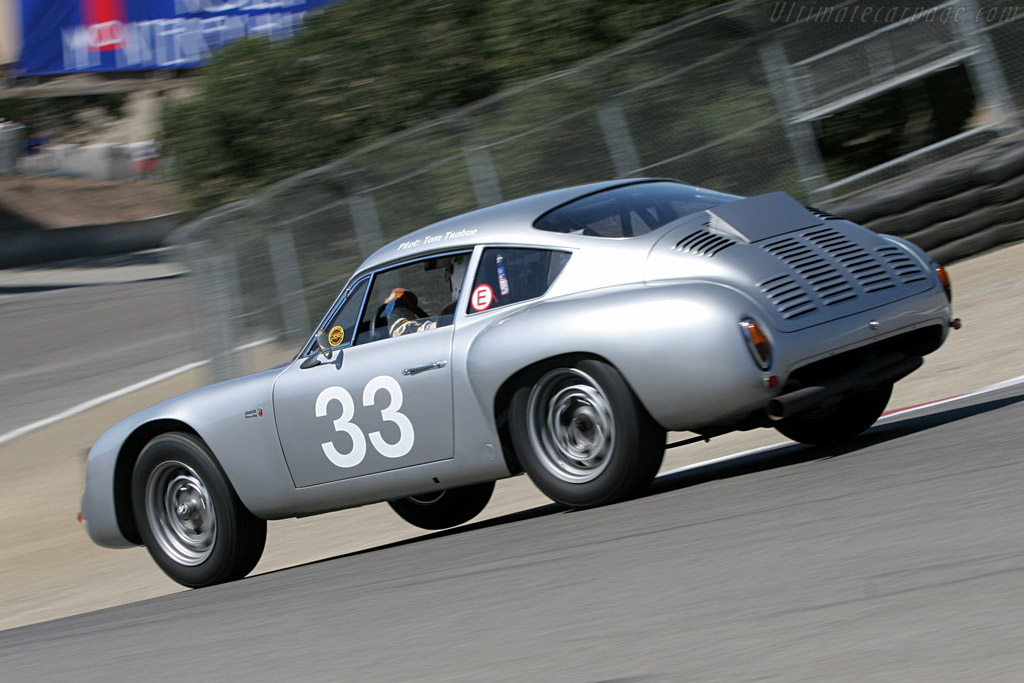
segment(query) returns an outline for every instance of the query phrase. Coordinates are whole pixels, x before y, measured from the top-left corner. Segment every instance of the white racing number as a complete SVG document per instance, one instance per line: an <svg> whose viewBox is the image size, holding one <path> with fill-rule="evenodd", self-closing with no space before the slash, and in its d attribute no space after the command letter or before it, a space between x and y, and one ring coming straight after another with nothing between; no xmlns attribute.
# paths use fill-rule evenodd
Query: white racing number
<svg viewBox="0 0 1024 683"><path fill-rule="evenodd" d="M381 390L386 391L389 397L389 404L380 411L383 421L395 423L399 429L398 442L388 443L378 430L369 434L371 444L382 455L389 458L399 458L409 453L413 446L415 437L413 425L407 416L399 411L403 402L403 393L400 385L393 377L382 375L371 379L365 386L362 397L363 407L375 406L375 397ZM342 409L341 415L332 422L336 431L346 433L352 441L352 448L346 453L339 452L334 442L330 441L321 444L324 453L330 462L339 468L350 468L362 463L366 453L366 437L360 427L351 421L355 411L353 398L347 390L339 386L330 386L321 391L316 400L315 417L327 417L327 406L334 401L338 402Z"/></svg>
<svg viewBox="0 0 1024 683"><path fill-rule="evenodd" d="M402 389L398 382L392 377L383 375L374 378L368 382L363 391L363 406L374 406L376 394L381 390L385 390L389 395L390 401L388 406L381 410L382 419L386 422L394 422L399 428L400 435L398 441L393 444L387 443L379 432L373 432L369 434L370 440L375 449L382 455L389 458L398 458L404 456L412 449L414 441L414 431L412 423L407 416L399 412L403 401Z"/></svg>

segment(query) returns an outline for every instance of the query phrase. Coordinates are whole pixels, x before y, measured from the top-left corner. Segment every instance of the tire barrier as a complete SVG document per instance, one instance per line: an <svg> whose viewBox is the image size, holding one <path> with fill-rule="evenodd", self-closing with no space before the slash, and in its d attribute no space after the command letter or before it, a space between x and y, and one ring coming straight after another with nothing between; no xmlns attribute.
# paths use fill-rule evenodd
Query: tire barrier
<svg viewBox="0 0 1024 683"><path fill-rule="evenodd" d="M985 163L979 165L974 171L973 175L977 184L993 184L1002 182L1018 176L1024 173L1024 145L1019 145L1009 151L994 158Z"/></svg>
<svg viewBox="0 0 1024 683"><path fill-rule="evenodd" d="M980 188L982 192L984 204L989 204L1004 203L1015 199L1024 196L1024 173L1018 176L1001 183Z"/></svg>
<svg viewBox="0 0 1024 683"><path fill-rule="evenodd" d="M905 237L924 249L939 262L948 263L1006 244L1024 239L1024 141L1002 142L946 162L941 168L925 174L891 183L829 208L832 213L860 223L877 232Z"/></svg>

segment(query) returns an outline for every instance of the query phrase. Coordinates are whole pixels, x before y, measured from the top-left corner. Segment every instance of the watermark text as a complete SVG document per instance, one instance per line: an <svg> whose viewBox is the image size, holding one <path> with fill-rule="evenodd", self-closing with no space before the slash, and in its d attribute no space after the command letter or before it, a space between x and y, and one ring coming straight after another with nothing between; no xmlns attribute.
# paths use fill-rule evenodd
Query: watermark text
<svg viewBox="0 0 1024 683"><path fill-rule="evenodd" d="M919 21L941 23L983 23L990 24L1011 22L1024 18L1024 7L993 7L976 9L955 5L943 5L928 7L897 7L881 8L854 4L839 6L826 6L784 1L773 4L770 19L771 23L863 23L888 24L906 21Z"/></svg>

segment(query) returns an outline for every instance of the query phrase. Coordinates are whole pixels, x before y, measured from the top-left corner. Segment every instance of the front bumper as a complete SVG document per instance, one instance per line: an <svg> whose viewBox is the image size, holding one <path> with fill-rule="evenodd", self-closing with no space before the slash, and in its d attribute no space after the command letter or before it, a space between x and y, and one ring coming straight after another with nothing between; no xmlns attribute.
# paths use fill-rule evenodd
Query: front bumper
<svg viewBox="0 0 1024 683"><path fill-rule="evenodd" d="M97 545L110 548L124 548L135 547L139 545L125 538L119 525L115 505L115 469L120 441L111 434L113 429L100 437L89 453L86 469L86 484L81 503L81 511L84 525L89 536Z"/></svg>

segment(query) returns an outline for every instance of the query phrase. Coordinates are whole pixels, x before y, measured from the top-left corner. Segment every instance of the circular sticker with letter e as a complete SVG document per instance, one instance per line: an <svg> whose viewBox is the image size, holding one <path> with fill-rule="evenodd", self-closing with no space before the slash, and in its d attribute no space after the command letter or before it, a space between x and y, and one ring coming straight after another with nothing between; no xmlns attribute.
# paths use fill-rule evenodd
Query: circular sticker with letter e
<svg viewBox="0 0 1024 683"><path fill-rule="evenodd" d="M338 346L344 341L344 329L340 326L335 326L330 331L328 335L329 342L333 346Z"/></svg>
<svg viewBox="0 0 1024 683"><path fill-rule="evenodd" d="M494 300L494 293L492 288L486 284L481 284L474 289L471 295L470 304L474 311L480 312L489 308L492 304Z"/></svg>

